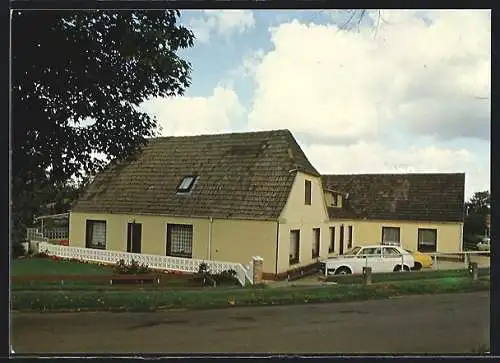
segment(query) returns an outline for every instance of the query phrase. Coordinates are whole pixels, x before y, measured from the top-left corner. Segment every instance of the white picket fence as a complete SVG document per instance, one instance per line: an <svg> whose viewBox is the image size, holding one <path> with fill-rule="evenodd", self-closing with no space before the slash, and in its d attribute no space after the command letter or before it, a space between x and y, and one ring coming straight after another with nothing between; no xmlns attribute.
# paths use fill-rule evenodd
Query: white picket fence
<svg viewBox="0 0 500 363"><path fill-rule="evenodd" d="M185 258L156 255L130 253L118 251L114 251L75 247L56 245L45 242L39 242L39 252L44 252L51 256L56 256L64 258L72 258L84 261L89 261L113 264L122 259L129 264L132 259L153 269L170 270L192 273L197 272L201 263L206 263L211 273L218 273L228 270L235 270L237 278L241 285L245 286L247 281L253 285L253 273L252 262L245 266L241 264L237 263Z"/></svg>

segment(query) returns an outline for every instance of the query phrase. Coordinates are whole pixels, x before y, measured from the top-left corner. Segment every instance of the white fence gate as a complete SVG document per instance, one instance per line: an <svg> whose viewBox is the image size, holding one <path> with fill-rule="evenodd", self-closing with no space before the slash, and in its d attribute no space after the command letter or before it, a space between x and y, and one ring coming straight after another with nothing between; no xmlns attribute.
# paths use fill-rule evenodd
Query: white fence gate
<svg viewBox="0 0 500 363"><path fill-rule="evenodd" d="M247 281L253 285L253 274L252 263L245 266L241 264L237 263L185 258L166 256L131 253L96 249L73 247L56 245L45 242L39 242L39 251L47 253L48 255L66 258L72 258L84 261L90 261L114 264L122 259L129 264L132 259L153 269L172 270L190 273L197 273L200 263L206 263L211 273L218 273L228 270L235 270L237 278L241 285L245 286Z"/></svg>

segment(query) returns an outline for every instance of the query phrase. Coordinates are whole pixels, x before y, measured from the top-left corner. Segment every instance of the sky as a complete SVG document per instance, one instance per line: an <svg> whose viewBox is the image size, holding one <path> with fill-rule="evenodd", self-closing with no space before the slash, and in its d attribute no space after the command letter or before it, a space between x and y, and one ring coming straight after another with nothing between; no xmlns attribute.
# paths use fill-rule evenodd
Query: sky
<svg viewBox="0 0 500 363"><path fill-rule="evenodd" d="M370 12L359 22L353 21L346 25L349 15L346 11L324 10L193 10L181 12L181 23L193 30L196 38L194 47L179 52L192 66L192 84L182 97L149 99L140 106L142 110L157 117L164 136L173 136L282 129L290 129L310 161L321 174L429 172L466 172L466 199L475 192L490 189L490 143L491 17L489 10L385 10Z"/></svg>

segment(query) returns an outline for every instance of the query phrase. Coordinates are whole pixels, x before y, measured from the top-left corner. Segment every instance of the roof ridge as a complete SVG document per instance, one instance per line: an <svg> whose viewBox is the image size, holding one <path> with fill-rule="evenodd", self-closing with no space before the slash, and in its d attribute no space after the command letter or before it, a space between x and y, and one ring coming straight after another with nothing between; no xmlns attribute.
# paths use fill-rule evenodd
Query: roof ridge
<svg viewBox="0 0 500 363"><path fill-rule="evenodd" d="M207 133L191 135L182 135L176 136L172 135L164 136L153 137L148 140L172 139L188 138L205 137L229 136L232 135L250 135L261 134L284 133L289 133L291 134L290 130L286 129L271 129L269 130L247 131L239 131L219 133Z"/></svg>
<svg viewBox="0 0 500 363"><path fill-rule="evenodd" d="M392 176L415 175L464 175L467 173L463 172L413 172L411 173L349 173L327 174L321 174L322 178L324 175L325 177L332 176Z"/></svg>

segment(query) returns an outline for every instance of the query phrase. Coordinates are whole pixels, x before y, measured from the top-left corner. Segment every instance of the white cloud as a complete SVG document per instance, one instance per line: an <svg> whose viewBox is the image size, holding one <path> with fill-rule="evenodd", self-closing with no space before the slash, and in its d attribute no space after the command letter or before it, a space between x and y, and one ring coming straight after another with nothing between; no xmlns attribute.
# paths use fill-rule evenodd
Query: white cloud
<svg viewBox="0 0 500 363"><path fill-rule="evenodd" d="M333 25L302 24L297 21L281 25L271 30L274 49L263 56L255 71L257 86L249 122L251 128L287 128L312 135L328 136L334 139L373 139L386 129L403 129L419 134L427 134L446 139L462 136L489 139L490 75L491 60L490 41L490 11L441 11L432 13L430 24L412 11L383 11L384 19L375 37L373 31L365 29L355 32L340 31Z"/></svg>
<svg viewBox="0 0 500 363"><path fill-rule="evenodd" d="M480 163L476 155L465 149L456 149L442 148L433 146L420 148L410 147L403 152L377 143L361 141L347 146L336 146L319 144L303 145L303 149L311 163L322 173L326 174L361 173L407 173L430 172L466 172L466 198L470 197L474 192L489 189L490 170L489 165L489 156L487 162Z"/></svg>
<svg viewBox="0 0 500 363"><path fill-rule="evenodd" d="M158 98L150 100L142 104L141 108L146 112L157 117L162 130L162 136L178 136L227 132L231 130L231 122L244 114L244 109L239 100L237 95L233 90L220 87L216 87L210 97L187 97L165 98Z"/></svg>
<svg viewBox="0 0 500 363"><path fill-rule="evenodd" d="M202 17L191 19L188 25L195 35L197 40L203 43L208 43L213 36L222 35L228 37L236 33L241 34L255 26L255 19L251 10L204 10Z"/></svg>
<svg viewBox="0 0 500 363"><path fill-rule="evenodd" d="M491 20L489 11L382 11L382 20L377 31L363 27L358 31L339 31L335 25L302 24L296 20L270 29L274 49L255 58L248 70L253 70L256 86L253 102L248 118L250 129L267 129L288 128L303 141L305 153L321 173L444 172L466 172L466 197L479 190L489 189L489 155L475 154L465 143L463 148L449 148L444 146L443 140L474 138L489 144L490 132ZM419 147L419 141L429 137L436 142L434 147ZM390 139L397 140L402 147L392 146Z"/></svg>

